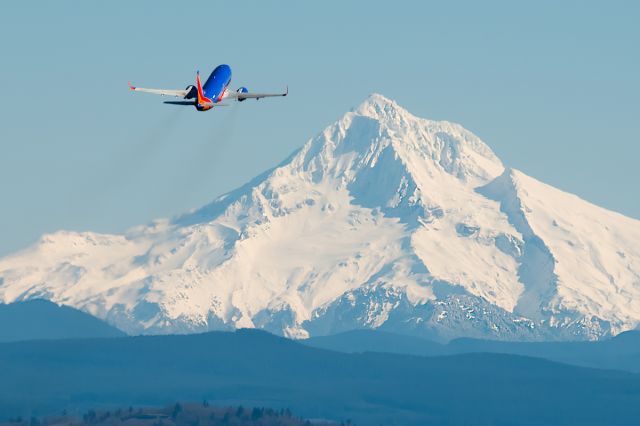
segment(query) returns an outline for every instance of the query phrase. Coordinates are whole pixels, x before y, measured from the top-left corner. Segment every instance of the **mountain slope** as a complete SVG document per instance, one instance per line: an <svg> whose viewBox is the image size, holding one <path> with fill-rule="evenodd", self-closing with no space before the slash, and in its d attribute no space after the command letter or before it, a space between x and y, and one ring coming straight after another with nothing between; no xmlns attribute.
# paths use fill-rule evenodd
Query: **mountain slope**
<svg viewBox="0 0 640 426"><path fill-rule="evenodd" d="M313 347L349 353L376 352L428 356L454 355L476 353L499 353L533 357L584 367L618 370L640 373L640 331L630 331L622 333L612 338L593 342L589 341L571 342L516 342L481 340L464 338L454 340L445 345L414 336L403 335L375 330L363 330L350 331L333 335L313 337L303 340L303 344Z"/></svg>
<svg viewBox="0 0 640 426"><path fill-rule="evenodd" d="M512 223L522 233L524 241L523 257L544 259L531 263L544 266L529 271L521 267L520 278L531 283L520 299L521 311L531 317L539 316L546 310L555 311L559 310L574 311L591 314L592 318L585 317L583 321L599 322L605 318L618 330L621 324L637 323L640 310L640 244L640 228L638 221L593 205L574 195L563 192L514 170L507 170L498 178L478 191L500 202L502 210L509 216ZM599 328L604 324L593 324Z"/></svg>
<svg viewBox="0 0 640 426"><path fill-rule="evenodd" d="M64 306L60 306L44 300L31 300L25 302L6 304L0 304L0 342L41 339L56 339L100 337L120 337L126 334L112 327L100 320L83 312Z"/></svg>
<svg viewBox="0 0 640 426"><path fill-rule="evenodd" d="M327 334L359 328L378 328L445 340L462 336L501 339L595 339L635 327L640 320L640 246L640 222L612 213L538 182L504 166L485 143L457 124L419 119L383 96L375 95L331 125L278 166L202 208L170 220L162 220L131 230L125 235L61 232L44 236L38 244L0 260L0 300L7 302L39 297L78 307L130 333L165 333L256 327L293 337Z"/></svg>

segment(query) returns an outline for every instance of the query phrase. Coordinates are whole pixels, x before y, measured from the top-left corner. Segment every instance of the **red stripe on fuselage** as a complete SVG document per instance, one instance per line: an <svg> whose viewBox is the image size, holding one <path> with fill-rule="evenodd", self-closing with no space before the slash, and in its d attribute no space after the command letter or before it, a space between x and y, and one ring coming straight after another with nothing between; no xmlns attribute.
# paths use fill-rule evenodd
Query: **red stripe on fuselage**
<svg viewBox="0 0 640 426"><path fill-rule="evenodd" d="M229 79L229 82L225 86L221 92L218 98L217 97L217 102L220 102L222 100L225 93L229 85L230 81Z"/></svg>

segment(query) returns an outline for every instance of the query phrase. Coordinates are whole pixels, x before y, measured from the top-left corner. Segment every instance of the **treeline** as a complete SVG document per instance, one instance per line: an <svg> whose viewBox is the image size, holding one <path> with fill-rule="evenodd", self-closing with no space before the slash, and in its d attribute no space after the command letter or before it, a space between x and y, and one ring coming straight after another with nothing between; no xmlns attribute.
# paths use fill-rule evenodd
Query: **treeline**
<svg viewBox="0 0 640 426"><path fill-rule="evenodd" d="M123 426L269 426L349 426L353 425L350 420L339 423L321 420L310 420L295 416L288 408L276 409L260 407L246 408L242 406L232 407L220 407L212 406L205 400L202 404L182 404L178 403L162 408L137 408L131 407L112 410L90 410L81 416L74 416L64 413L60 415L29 419L15 418L11 419L7 422L0 422L0 426Z"/></svg>

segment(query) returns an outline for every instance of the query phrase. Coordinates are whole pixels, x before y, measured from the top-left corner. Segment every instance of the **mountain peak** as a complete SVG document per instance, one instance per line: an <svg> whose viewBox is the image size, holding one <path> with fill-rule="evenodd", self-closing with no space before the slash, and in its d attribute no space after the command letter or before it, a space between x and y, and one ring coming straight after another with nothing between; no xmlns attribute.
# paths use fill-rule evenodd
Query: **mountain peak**
<svg viewBox="0 0 640 426"><path fill-rule="evenodd" d="M373 92L361 103L360 107L367 104L374 105L389 105L397 107L398 105L393 99L388 98L381 94Z"/></svg>
<svg viewBox="0 0 640 426"><path fill-rule="evenodd" d="M356 114L373 118L395 118L399 115L409 114L408 112L394 101L378 93L372 93L357 107L352 111Z"/></svg>
<svg viewBox="0 0 640 426"><path fill-rule="evenodd" d="M500 160L484 142L470 131L455 123L431 120L415 116L392 100L382 95L374 93L309 143L315 147L308 152L318 153L323 157L318 166L324 168L331 165L335 156L348 154L350 165L373 167L378 163L385 169L382 174L387 176L390 172L390 163L399 164L416 178L418 174L424 175L423 188L432 186L434 174L445 173L473 186L483 185L501 174L504 168ZM346 165L346 161L337 161L341 168ZM357 154L357 158L349 157L353 154ZM389 160L380 164L381 159ZM309 158L307 151L304 156Z"/></svg>

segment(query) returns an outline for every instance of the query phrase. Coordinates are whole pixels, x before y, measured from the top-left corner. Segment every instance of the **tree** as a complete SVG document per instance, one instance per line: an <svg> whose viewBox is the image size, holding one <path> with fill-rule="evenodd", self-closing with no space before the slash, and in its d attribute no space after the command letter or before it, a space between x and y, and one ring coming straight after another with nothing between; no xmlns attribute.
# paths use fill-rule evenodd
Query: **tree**
<svg viewBox="0 0 640 426"><path fill-rule="evenodd" d="M182 408L180 404L178 403L176 403L173 409L171 416L171 418L175 420L180 412L182 411Z"/></svg>
<svg viewBox="0 0 640 426"><path fill-rule="evenodd" d="M85 423L92 423L96 421L96 412L93 410L89 410L83 417Z"/></svg>
<svg viewBox="0 0 640 426"><path fill-rule="evenodd" d="M223 424L228 424L230 419L230 413L228 412L226 412L223 417Z"/></svg>
<svg viewBox="0 0 640 426"><path fill-rule="evenodd" d="M264 409L258 408L259 407L254 407L251 414L251 419L255 421L256 420L262 417L264 413Z"/></svg>

